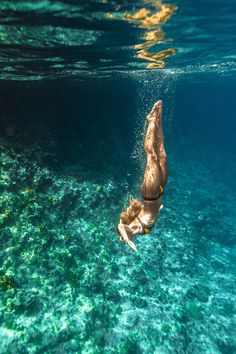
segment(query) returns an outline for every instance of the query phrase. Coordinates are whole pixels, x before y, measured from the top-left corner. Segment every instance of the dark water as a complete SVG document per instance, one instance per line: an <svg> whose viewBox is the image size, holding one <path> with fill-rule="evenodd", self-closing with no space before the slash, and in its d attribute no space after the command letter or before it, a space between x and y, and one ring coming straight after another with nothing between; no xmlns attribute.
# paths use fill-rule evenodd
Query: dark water
<svg viewBox="0 0 236 354"><path fill-rule="evenodd" d="M13 2L4 1L0 4L2 49L1 53L0 120L0 353L236 353L235 266L236 262L235 137L235 54L234 50L235 24L235 4L228 0L224 4L214 1L176 4L179 8L167 22L151 28L123 19L125 13L132 13L144 7L155 13L155 4L151 2L133 2L21 1ZM121 211L131 196L138 196L144 167L143 138L146 116L156 99L162 99L164 106L164 132L169 168L169 177L162 213L151 235L136 237L137 254L119 242L115 229ZM149 61L139 58L140 50L133 45L147 42L144 34L154 30L159 31L157 43L145 44L151 54L175 47L177 54ZM147 69L147 64L161 65L165 64L163 69Z"/></svg>

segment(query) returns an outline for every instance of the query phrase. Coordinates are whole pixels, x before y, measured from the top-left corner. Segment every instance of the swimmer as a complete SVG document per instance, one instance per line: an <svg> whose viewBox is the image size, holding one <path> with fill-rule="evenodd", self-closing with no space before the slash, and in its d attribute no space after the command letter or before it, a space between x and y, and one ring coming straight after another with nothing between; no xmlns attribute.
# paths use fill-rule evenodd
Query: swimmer
<svg viewBox="0 0 236 354"><path fill-rule="evenodd" d="M120 240L127 243L133 250L137 252L137 249L131 238L136 235L149 234L154 226L158 218L160 209L162 208L162 198L167 181L167 169L166 154L164 146L164 142L162 126L162 101L158 101L154 105L147 119L148 126L144 141L144 147L146 154L146 164L143 181L140 189L143 199L142 203L137 199L131 199L129 207L122 212L120 216L120 221L117 227L117 231L120 237Z"/></svg>

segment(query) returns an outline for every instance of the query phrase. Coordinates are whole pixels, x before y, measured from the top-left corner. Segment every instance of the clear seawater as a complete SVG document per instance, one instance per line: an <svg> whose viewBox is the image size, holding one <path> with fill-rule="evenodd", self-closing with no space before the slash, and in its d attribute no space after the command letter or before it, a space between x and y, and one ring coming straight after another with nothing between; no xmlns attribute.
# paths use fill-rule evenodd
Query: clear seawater
<svg viewBox="0 0 236 354"><path fill-rule="evenodd" d="M236 2L214 0L191 2L184 0L173 3L179 7L169 20L157 28L165 34L148 49L156 53L173 47L177 53L164 59L166 67L159 69L148 69L146 61L138 57L135 45L144 43L145 33L151 30L123 19L124 13L134 13L144 7L154 12L155 1L43 1L1 1L0 6L0 69L0 329L0 353L106 353L148 354L191 353L236 354L236 156L235 75ZM139 252L135 253L119 241L116 231L119 215L131 196L138 196L145 162L143 143L146 116L157 99L162 99L164 104L163 123L169 170L169 178L160 217L152 233L135 239Z"/></svg>

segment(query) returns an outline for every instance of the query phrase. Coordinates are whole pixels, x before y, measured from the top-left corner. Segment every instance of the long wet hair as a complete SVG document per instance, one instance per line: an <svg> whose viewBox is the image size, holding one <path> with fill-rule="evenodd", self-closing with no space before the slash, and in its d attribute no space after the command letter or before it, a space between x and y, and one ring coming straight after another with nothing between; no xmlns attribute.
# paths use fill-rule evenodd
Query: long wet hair
<svg viewBox="0 0 236 354"><path fill-rule="evenodd" d="M137 199L130 199L130 203L129 207L124 210L121 214L120 217L122 223L128 225L137 217L140 212L142 208L142 206L141 202Z"/></svg>

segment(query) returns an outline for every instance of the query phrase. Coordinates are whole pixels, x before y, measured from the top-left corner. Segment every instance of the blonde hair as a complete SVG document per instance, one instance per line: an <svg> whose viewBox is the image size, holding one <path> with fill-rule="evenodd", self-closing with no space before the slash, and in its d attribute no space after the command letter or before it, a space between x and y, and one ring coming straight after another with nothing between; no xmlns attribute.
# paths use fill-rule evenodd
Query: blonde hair
<svg viewBox="0 0 236 354"><path fill-rule="evenodd" d="M120 216L120 218L123 224L129 225L137 216L140 212L142 208L142 206L141 202L137 199L130 199L130 206L123 211Z"/></svg>

